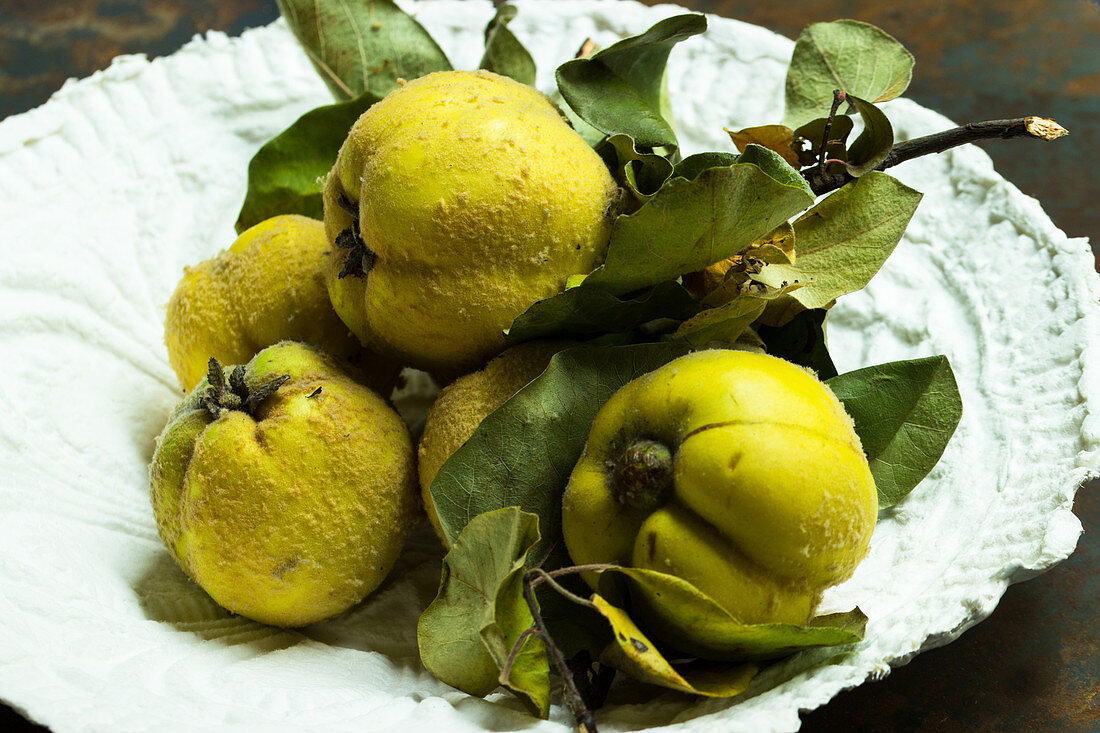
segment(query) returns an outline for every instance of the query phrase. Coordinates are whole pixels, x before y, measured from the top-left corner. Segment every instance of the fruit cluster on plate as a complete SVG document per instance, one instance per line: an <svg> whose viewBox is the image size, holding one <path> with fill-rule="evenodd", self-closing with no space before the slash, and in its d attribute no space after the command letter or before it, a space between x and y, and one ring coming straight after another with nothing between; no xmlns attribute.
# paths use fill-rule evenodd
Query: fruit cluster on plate
<svg viewBox="0 0 1100 733"><path fill-rule="evenodd" d="M567 701L581 719L598 696L593 680L612 667L648 682L713 697L740 694L764 662L809 647L856 643L867 619L858 611L817 617L821 591L848 578L867 552L879 510L901 500L936 463L960 417L960 402L946 358L934 356L837 374L824 343L825 318L835 299L864 287L899 241L921 195L881 171L923 151L895 142L890 122L876 105L905 91L913 59L893 38L866 24L847 21L810 26L793 51L784 121L729 132L739 151L681 156L663 79L667 56L677 42L706 30L705 17L683 14L600 50L588 47L557 70L558 92L552 98L534 89L534 62L507 28L515 9L504 5L487 29L482 69L456 72L421 26L391 3L373 3L369 21L352 28L288 1L286 18L340 101L312 111L262 148L253 160L236 242L214 258L187 269L169 304L164 341L186 396L158 440L151 468L153 507L167 549L189 575L226 609L266 623L291 627L328 619L359 602L382 582L423 510L447 551L438 596L419 619L420 657L437 678L478 696L504 685L541 717L549 712L551 666L563 675ZM425 370L443 387L420 435L412 435L389 401L402 369ZM880 62L874 74L859 61L871 51Z"/></svg>

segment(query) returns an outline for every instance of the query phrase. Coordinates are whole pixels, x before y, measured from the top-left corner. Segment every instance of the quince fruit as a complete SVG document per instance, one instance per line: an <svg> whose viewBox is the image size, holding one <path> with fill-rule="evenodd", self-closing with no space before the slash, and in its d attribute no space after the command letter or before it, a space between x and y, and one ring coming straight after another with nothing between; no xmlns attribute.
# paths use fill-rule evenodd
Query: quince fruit
<svg viewBox="0 0 1100 733"><path fill-rule="evenodd" d="M418 468L422 500L432 526L444 546L448 547L430 491L431 483L446 460L466 442L485 418L500 407L517 392L544 371L553 355L571 344L567 342L529 342L508 349L490 361L482 370L459 378L442 390L427 413L424 429L418 447Z"/></svg>
<svg viewBox="0 0 1100 733"><path fill-rule="evenodd" d="M343 250L328 266L329 293L336 312L365 344L410 366L450 376L470 371L504 349L503 331L532 304L563 291L568 276L593 270L604 258L618 189L604 163L546 96L523 84L486 71L435 72L405 84L368 109L353 126L326 181L324 193L325 226L330 240Z"/></svg>
<svg viewBox="0 0 1100 733"><path fill-rule="evenodd" d="M298 215L281 215L266 220L244 231L229 249L193 267L187 267L168 304L164 335L171 365L185 391L190 391L206 376L208 360L212 357L225 364L244 364L263 348L285 340L307 342L362 368L365 383L387 396L397 377L397 366L366 352L335 313L328 298L324 272L333 255L321 221Z"/></svg>
<svg viewBox="0 0 1100 733"><path fill-rule="evenodd" d="M176 407L158 440L150 469L152 502L159 532L167 548L184 571L226 609L262 623L291 627L326 619L350 608L378 586L389 571L420 513L411 440L403 422L381 397L349 377L337 360L307 345L287 341L262 350L247 365L233 370L228 378L212 358L208 377Z"/></svg>
<svg viewBox="0 0 1100 733"><path fill-rule="evenodd" d="M687 355L622 387L598 412L582 456L571 475L563 500L563 535L571 557L576 564L609 563L658 571L685 579L745 624L780 622L804 625L810 618L824 589L848 578L866 554L877 517L877 491L853 423L831 391L809 372L776 357L740 351L712 350Z"/></svg>

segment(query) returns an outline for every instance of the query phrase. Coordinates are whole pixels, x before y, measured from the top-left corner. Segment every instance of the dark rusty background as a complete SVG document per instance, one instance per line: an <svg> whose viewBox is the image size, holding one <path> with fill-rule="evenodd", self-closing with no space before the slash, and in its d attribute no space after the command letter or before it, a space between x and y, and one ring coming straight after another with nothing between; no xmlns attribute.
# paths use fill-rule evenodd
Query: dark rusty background
<svg viewBox="0 0 1100 733"><path fill-rule="evenodd" d="M1036 114L1054 118L1070 130L1071 136L1052 144L1015 141L984 143L999 173L1039 200L1057 225L1071 236L1089 236L1100 254L1100 161L1100 3L1087 0L1020 0L1010 3L934 0L807 0L797 3L754 2L750 0L680 0L682 6L763 25L792 38L808 23L849 17L873 23L900 39L918 59L908 97L961 122ZM1100 498L1096 482L1079 491L1075 508L1086 529L1075 554L1043 576L1009 588L994 614L950 645L921 654L883 679L841 694L823 708L803 715L803 731L810 733L1017 731L1092 733L1100 730L1100 579L1095 571L1100 564ZM114 56L125 53L168 54L199 33L215 28L233 34L276 18L275 0L0 0L0 118L38 106L69 77L82 77L108 65ZM7 730L41 730L0 705L0 721Z"/></svg>

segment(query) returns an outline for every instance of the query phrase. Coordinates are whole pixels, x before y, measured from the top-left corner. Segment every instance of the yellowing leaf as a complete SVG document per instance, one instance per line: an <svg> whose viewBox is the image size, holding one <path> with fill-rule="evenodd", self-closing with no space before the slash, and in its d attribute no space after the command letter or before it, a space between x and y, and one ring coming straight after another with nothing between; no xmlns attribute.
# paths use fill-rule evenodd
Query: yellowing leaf
<svg viewBox="0 0 1100 733"><path fill-rule="evenodd" d="M602 661L644 682L690 693L711 697L732 697L744 691L759 669L755 664L722 665L683 665L680 671L668 662L625 612L599 595L594 593L592 600L600 614L611 624L615 641L601 654Z"/></svg>
<svg viewBox="0 0 1100 733"><path fill-rule="evenodd" d="M791 223L783 222L779 227L756 240L742 253L711 264L701 270L683 275L682 280L684 288L695 297L709 307L718 307L745 293L743 286L750 272L762 264L791 264L795 256L795 235Z"/></svg>
<svg viewBox="0 0 1100 733"><path fill-rule="evenodd" d="M793 139L794 131L785 125L772 124L745 128L737 131L726 129L739 152L743 153L749 144L757 144L779 154L787 163L796 168L800 167L799 157L793 146Z"/></svg>
<svg viewBox="0 0 1100 733"><path fill-rule="evenodd" d="M779 263L786 264L792 264L796 258L795 233L792 224L784 223L768 234L755 241L746 254L760 258L771 264ZM779 250L783 256L778 258L768 253L773 248Z"/></svg>
<svg viewBox="0 0 1100 733"><path fill-rule="evenodd" d="M786 623L744 624L708 596L686 581L672 575L640 568L617 568L604 572L605 577L617 575L626 578L633 617L653 634L660 633L660 641L693 656L716 661L751 661L781 657L806 648L854 643L862 638L866 617L857 609L848 613L824 617L825 623L815 618L803 626Z"/></svg>

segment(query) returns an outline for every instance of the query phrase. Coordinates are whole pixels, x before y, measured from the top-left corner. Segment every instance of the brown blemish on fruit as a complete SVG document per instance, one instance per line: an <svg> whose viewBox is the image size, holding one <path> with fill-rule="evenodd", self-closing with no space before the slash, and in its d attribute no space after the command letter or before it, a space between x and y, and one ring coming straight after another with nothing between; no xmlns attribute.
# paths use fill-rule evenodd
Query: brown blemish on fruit
<svg viewBox="0 0 1100 733"><path fill-rule="evenodd" d="M285 575L296 568L301 564L302 560L301 556L295 555L284 560L275 566L272 571L272 575L283 581Z"/></svg>
<svg viewBox="0 0 1100 733"><path fill-rule="evenodd" d="M651 563L655 561L657 540L655 533L650 532L646 536L645 540L646 552L648 559Z"/></svg>

